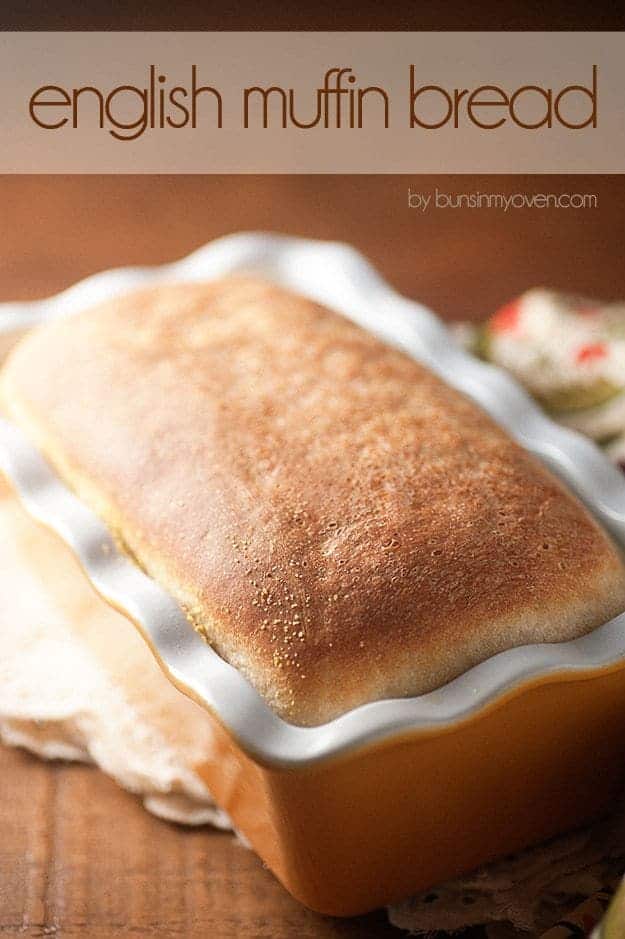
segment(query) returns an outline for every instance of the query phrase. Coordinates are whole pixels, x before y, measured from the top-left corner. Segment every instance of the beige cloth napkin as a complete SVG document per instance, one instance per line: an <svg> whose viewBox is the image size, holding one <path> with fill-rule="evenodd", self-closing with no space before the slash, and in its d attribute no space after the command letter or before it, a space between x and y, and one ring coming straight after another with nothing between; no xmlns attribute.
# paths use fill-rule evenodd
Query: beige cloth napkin
<svg viewBox="0 0 625 939"><path fill-rule="evenodd" d="M77 563L53 535L26 519L16 500L4 485L0 490L0 647L0 733L6 743L24 746L41 756L94 762L130 791L140 794L149 810L167 819L194 824L230 825L226 815L215 807L205 786L193 768L211 746L211 727L200 707L179 693L165 678L142 639L127 620L99 600L84 578L77 577Z"/></svg>

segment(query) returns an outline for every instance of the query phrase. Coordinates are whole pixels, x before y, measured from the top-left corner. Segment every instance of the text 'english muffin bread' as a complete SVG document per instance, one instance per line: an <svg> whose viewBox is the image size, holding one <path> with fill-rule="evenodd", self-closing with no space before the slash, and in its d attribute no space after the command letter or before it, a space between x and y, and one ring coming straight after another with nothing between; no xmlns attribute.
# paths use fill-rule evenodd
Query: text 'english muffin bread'
<svg viewBox="0 0 625 939"><path fill-rule="evenodd" d="M147 289L40 328L20 343L2 372L3 406L75 490L107 523L146 570L185 606L191 621L221 655L241 671L280 715L296 723L316 725L366 701L430 691L498 651L526 643L565 640L584 634L625 608L625 570L613 543L576 499L474 404L411 359L321 306L258 279L238 278L203 284L177 284Z"/></svg>

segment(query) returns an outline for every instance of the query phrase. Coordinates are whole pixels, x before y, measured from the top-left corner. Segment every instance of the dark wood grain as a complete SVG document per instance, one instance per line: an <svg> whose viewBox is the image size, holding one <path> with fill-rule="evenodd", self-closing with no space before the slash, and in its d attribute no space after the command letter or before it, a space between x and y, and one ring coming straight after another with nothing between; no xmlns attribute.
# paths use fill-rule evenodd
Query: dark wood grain
<svg viewBox="0 0 625 939"><path fill-rule="evenodd" d="M245 935L257 939L374 939L401 934L388 925L382 913L349 920L327 919L306 910L288 895L252 852L241 846L231 835L207 829L187 830L150 817L138 801L100 773L85 765L46 764L22 752L0 748L0 775L2 791L0 806L0 935L33 937L55 935L75 939L102 939L127 935L224 939Z"/></svg>
<svg viewBox="0 0 625 939"><path fill-rule="evenodd" d="M398 289L431 305L447 318L480 317L530 285L545 284L604 297L625 297L625 184L619 178L552 178L260 177L0 177L0 299L28 299L50 294L93 272L115 265L157 263L176 258L214 237L242 229L271 229L305 236L346 240L365 252ZM271 939L399 936L381 913L357 920L339 921L316 916L292 900L252 853L240 847L230 835L208 830L188 831L149 817L137 800L90 767L43 763L20 752L0 748L0 936L120 937L125 936L255 937ZM437 185L449 191L580 191L598 194L597 210L437 211L421 215L407 208L407 186L431 192Z"/></svg>

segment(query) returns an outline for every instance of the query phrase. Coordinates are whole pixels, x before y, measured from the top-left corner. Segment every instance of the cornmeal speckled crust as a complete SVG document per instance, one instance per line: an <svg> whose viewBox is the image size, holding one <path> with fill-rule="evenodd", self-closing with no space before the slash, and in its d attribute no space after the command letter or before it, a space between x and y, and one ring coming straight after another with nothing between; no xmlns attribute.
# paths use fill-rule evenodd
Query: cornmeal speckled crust
<svg viewBox="0 0 625 939"><path fill-rule="evenodd" d="M231 279L210 284L165 286L146 290L37 330L18 345L3 372L3 405L82 497L103 517L143 566L187 606L191 620L225 658L238 667L282 716L299 724L317 724L365 701L429 691L495 652L527 642L564 640L583 634L625 608L625 571L613 544L575 498L468 400L407 357L312 302L256 279Z"/></svg>

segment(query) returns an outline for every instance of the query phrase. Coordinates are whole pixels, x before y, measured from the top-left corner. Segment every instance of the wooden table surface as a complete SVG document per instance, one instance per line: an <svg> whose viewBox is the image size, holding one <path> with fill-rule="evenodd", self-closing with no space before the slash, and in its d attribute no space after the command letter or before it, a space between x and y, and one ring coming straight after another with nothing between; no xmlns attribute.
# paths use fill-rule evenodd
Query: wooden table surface
<svg viewBox="0 0 625 939"><path fill-rule="evenodd" d="M427 303L447 318L479 317L527 287L542 284L610 298L625 297L625 184L617 178L415 178L364 177L46 177L0 178L0 300L35 298L58 290L89 273L115 265L155 263L173 259L216 236L239 230L270 229L314 237L347 240L366 253L398 289ZM121 936L264 937L268 939L401 936L380 913L356 920L335 920L314 915L290 898L252 853L239 846L230 835L206 829L189 831L149 817L137 800L88 766L43 763L23 752L0 748L0 936L117 937ZM422 214L407 208L407 190L433 192L437 186L447 192L586 192L598 194L597 209L435 210Z"/></svg>

